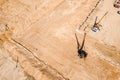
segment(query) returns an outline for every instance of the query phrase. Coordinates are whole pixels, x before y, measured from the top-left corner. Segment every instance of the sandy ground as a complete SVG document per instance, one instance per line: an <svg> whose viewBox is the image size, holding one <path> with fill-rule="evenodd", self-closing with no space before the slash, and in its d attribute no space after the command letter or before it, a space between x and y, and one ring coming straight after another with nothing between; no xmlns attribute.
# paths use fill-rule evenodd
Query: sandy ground
<svg viewBox="0 0 120 80"><path fill-rule="evenodd" d="M120 32L120 26L119 28L120 22L120 15L116 13L118 12L116 11L120 10L113 7L113 2L114 4L115 0L110 0L112 1L106 0L104 1L99 4L97 9L96 10L91 16L88 20L87 23L89 25L93 25L90 23L94 23L95 17L98 16L98 22L102 16L107 12L109 13L103 18L103 20L99 23L104 27L102 27L100 32L99 33L95 33L89 30L89 29L87 30L91 36L95 38L100 41L104 42L106 44L115 46L120 49L120 48L119 44L120 45L119 41L120 39L120 35L117 34Z"/></svg>
<svg viewBox="0 0 120 80"><path fill-rule="evenodd" d="M11 57L10 58L8 54L4 49L0 49L0 80L26 80L26 76L25 78L24 73L23 71L19 65L20 64L18 64L14 61L13 61Z"/></svg>
<svg viewBox="0 0 120 80"><path fill-rule="evenodd" d="M3 58L0 64L7 61L6 65L4 65L0 68L4 68L0 72L0 73L4 73L0 77L1 79L5 78L8 80L11 76L11 80L26 80L24 79L31 80L119 80L120 78L120 42L119 44L120 36L118 34L120 30L120 15L116 14L117 10L113 6L114 0L58 0L35 0L37 1L31 0L0 0L0 27L1 25L0 34L0 44L4 49L6 51L4 55L8 57L12 63ZM80 59L77 55L77 47L75 37L75 32L79 38L80 43L82 42L83 34L83 30L86 25L89 25L86 29L87 35L85 45L85 51L89 53L86 59ZM91 28L94 22L95 17L98 16L99 20L107 10L109 12L101 22L103 26L100 31L96 33L91 31ZM87 20L80 30L76 31L79 27L85 20L88 16ZM6 23L9 28L7 31L5 27L4 29ZM15 69L17 61L19 68ZM1 51L1 55L3 55L4 51ZM5 74L6 70L10 73ZM101 2L95 7L98 2L99 1ZM90 12L95 8L95 9L92 13Z"/></svg>

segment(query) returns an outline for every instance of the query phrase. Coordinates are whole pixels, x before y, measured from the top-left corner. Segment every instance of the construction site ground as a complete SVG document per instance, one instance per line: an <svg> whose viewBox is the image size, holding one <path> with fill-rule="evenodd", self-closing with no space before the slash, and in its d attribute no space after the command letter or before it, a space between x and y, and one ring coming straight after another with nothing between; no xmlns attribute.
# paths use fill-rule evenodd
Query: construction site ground
<svg viewBox="0 0 120 80"><path fill-rule="evenodd" d="M115 0L0 0L0 80L120 80L120 34L119 36L120 28L120 15L116 13L119 10L113 7ZM81 59L78 55L77 50L77 45L75 37L75 32L77 35L81 46L83 37L84 32L88 33L87 34L84 49L88 54L85 59ZM109 13L104 17L100 23L102 25L99 32L93 32L91 29L94 23L96 16L98 17L98 21L107 12ZM85 31L84 30L85 26L86 27Z"/></svg>

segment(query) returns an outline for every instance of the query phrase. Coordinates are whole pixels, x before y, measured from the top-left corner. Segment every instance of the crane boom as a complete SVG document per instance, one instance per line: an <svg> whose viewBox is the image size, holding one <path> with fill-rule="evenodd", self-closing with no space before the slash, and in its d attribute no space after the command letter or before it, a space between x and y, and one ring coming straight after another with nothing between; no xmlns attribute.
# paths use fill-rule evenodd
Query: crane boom
<svg viewBox="0 0 120 80"><path fill-rule="evenodd" d="M98 22L97 24L99 24L102 20L108 13L107 11L103 16Z"/></svg>

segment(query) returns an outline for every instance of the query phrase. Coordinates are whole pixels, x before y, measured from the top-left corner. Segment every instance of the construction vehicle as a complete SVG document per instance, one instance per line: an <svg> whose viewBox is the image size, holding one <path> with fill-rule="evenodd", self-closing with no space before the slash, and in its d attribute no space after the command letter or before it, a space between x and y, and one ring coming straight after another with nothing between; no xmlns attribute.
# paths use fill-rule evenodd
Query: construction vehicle
<svg viewBox="0 0 120 80"><path fill-rule="evenodd" d="M84 36L81 47L80 46L76 33L75 34L75 35L77 43L78 55L80 58L86 58L87 56L87 52L83 50L84 45L86 36L86 33L84 33Z"/></svg>
<svg viewBox="0 0 120 80"><path fill-rule="evenodd" d="M116 8L120 9L120 0L116 1L115 1L113 6ZM120 14L120 10L116 12L118 13L119 14Z"/></svg>
<svg viewBox="0 0 120 80"><path fill-rule="evenodd" d="M108 13L109 12L106 12L101 19L97 22L97 19L98 17L95 18L95 21L93 27L90 29L95 32L96 32L100 31L100 27L102 27L102 25L100 23L103 19Z"/></svg>
<svg viewBox="0 0 120 80"><path fill-rule="evenodd" d="M120 14L120 11L117 11L118 14Z"/></svg>
<svg viewBox="0 0 120 80"><path fill-rule="evenodd" d="M116 1L115 1L113 6L116 8L120 8L120 0Z"/></svg>

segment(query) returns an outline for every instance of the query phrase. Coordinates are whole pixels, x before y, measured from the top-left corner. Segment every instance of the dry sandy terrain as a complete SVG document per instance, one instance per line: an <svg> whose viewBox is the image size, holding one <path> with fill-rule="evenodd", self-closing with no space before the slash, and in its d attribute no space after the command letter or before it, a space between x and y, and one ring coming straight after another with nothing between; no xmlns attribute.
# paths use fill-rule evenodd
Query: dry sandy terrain
<svg viewBox="0 0 120 80"><path fill-rule="evenodd" d="M0 80L120 80L120 35L117 34L120 32L120 15L116 13L118 11L113 6L114 0L0 0L0 48L1 46L0 53ZM75 36L74 34L76 33L81 44L83 37L83 32L86 32L87 34L85 45L85 51L89 54L85 59L81 59L78 55L77 50L77 46ZM99 32L91 32L91 28L97 15L99 20L108 10L108 13L100 23L104 27L101 27ZM85 31L83 30L87 24L88 25ZM82 27L78 30L80 26Z"/></svg>
<svg viewBox="0 0 120 80"><path fill-rule="evenodd" d="M26 77L25 77L23 72L21 68L20 69L20 65L19 67L17 63L14 63L16 62L12 60L11 57L9 57L8 53L3 49L1 49L0 52L0 80L26 80ZM17 66L16 67L16 65L17 65Z"/></svg>

